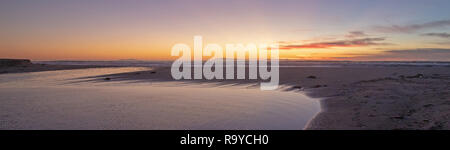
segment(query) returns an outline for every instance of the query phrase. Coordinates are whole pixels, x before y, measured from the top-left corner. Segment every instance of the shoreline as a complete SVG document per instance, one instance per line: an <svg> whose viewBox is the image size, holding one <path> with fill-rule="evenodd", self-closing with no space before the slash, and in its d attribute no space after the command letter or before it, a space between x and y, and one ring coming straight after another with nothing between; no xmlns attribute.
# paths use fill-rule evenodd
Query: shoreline
<svg viewBox="0 0 450 150"><path fill-rule="evenodd" d="M335 68L280 68L280 85L291 86L290 90L295 90L304 91L307 96L320 99L321 111L313 118L305 129L312 130L320 130L329 129L333 130L350 129L354 130L367 129L420 129L424 130L437 129L450 129L450 99L449 95L450 91L450 76L448 67L400 67L357 67ZM120 81L132 80L141 82L168 81L172 81L170 74L170 68L158 68L152 71L148 71L133 73L114 74L105 77ZM225 80L217 82L217 80L180 80L189 83L205 83L216 82L223 85L244 84L254 84L261 81L237 80ZM91 78L100 81L106 76ZM313 75L316 78L309 78ZM441 113L434 113L439 110Z"/></svg>
<svg viewBox="0 0 450 150"><path fill-rule="evenodd" d="M292 87L288 90L302 91L306 96L319 99L321 111L308 122L304 129L309 130L359 130L363 129L374 130L412 129L425 130L441 130L450 129L450 68L446 66L424 67L394 66L390 67L355 67L329 68L323 67L319 68L309 67L287 68L280 68L280 85ZM88 77L89 81L105 82L112 81L121 81L160 82L173 81L170 74L170 67L158 67L153 70L112 74ZM113 66L40 65L24 67L30 70L19 70L13 73L28 72L73 69L81 69ZM261 82L257 80L180 80L181 82L194 83L216 83L220 85L251 84Z"/></svg>
<svg viewBox="0 0 450 150"><path fill-rule="evenodd" d="M316 114L306 123L305 128L304 126L302 130L311 130L312 126L313 125L311 125L314 120L315 120L318 115L322 113L326 113L326 109L325 111L326 108L322 107L324 106L323 101L323 99L319 99L320 111ZM307 96L313 98L313 97L306 95Z"/></svg>
<svg viewBox="0 0 450 150"><path fill-rule="evenodd" d="M139 129L146 130L171 129L178 130L191 129L246 130L281 130L286 129L297 130L302 129L305 125L320 109L320 103L304 95L296 92L285 92L280 90L264 91L248 86L218 86L203 84L187 84L172 82L147 83L143 82L95 82L86 81L84 77L118 73L141 71L147 70L147 68L125 67L127 68L106 68L84 69L17 74L1 74L1 100L0 115L1 129L111 129Z"/></svg>

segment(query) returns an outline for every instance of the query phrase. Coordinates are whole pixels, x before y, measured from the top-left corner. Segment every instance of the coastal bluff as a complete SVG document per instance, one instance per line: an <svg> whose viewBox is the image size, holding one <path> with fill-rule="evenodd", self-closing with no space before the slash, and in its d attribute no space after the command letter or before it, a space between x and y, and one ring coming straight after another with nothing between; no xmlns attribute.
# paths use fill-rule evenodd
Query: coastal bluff
<svg viewBox="0 0 450 150"><path fill-rule="evenodd" d="M23 66L27 66L32 65L31 60L27 59L0 59L0 67L10 67Z"/></svg>
<svg viewBox="0 0 450 150"><path fill-rule="evenodd" d="M29 59L8 59L0 58L0 74L11 73L23 73L30 72L51 71L59 70L80 69L92 68L105 67L109 67L111 66L106 66L86 65L70 65L50 64L46 64L42 62L34 62L34 63Z"/></svg>

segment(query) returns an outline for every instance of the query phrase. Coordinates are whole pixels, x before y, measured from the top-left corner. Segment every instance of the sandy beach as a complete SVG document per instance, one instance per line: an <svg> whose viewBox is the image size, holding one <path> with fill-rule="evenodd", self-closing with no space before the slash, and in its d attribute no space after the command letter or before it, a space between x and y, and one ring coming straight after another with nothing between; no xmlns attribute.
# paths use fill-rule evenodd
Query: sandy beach
<svg viewBox="0 0 450 150"><path fill-rule="evenodd" d="M244 85L220 86L213 84L188 84L181 82L136 82L132 80L117 80L117 78L99 77L117 74L147 72L152 73L153 69L148 67L103 67L101 68L89 68L0 74L0 130L40 130L44 129L79 130L189 130L195 129L200 130L212 129L221 130L298 130L304 129L309 121L320 111L320 104L317 99L311 98L302 93L291 91L264 91ZM97 77L101 80L93 79Z"/></svg>
<svg viewBox="0 0 450 150"><path fill-rule="evenodd" d="M320 99L321 112L314 117L306 128L311 130L346 129L357 130L361 129L376 130L414 129L425 130L441 130L450 129L450 66L408 66L400 65L378 66L317 67L280 67L280 85L287 88L279 89L286 91L296 91L304 93L311 97ZM169 67L158 67L151 70L107 74L83 77L84 82L98 82L127 81L147 83L173 81ZM25 67L3 67L1 72L28 72L93 67L95 66L70 66L36 65L32 64ZM259 81L253 80L182 80L181 82L190 84L207 83L213 83L219 85L255 85L255 89Z"/></svg>
<svg viewBox="0 0 450 150"><path fill-rule="evenodd" d="M371 130L416 129L422 130L441 129L450 129L450 68L446 66L397 66L364 66L342 67L294 67L280 68L280 84L285 85L292 88L286 90L295 90L307 93L308 96L321 99L321 104L322 110L310 123L307 129L367 129ZM136 72L93 77L92 80L104 81L104 77L113 80L133 80L142 82L165 81L172 81L170 74L170 68L158 68L152 71ZM225 80L221 81L207 80L184 80L188 83L193 83L213 82L219 84L255 84L259 81L249 80Z"/></svg>

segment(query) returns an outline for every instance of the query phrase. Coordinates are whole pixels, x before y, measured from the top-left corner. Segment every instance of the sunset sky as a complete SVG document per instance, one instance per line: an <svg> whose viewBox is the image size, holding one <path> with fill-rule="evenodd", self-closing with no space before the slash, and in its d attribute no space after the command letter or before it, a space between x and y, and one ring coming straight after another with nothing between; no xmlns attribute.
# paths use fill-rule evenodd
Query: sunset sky
<svg viewBox="0 0 450 150"><path fill-rule="evenodd" d="M193 36L198 35L203 36L204 43L216 43L224 46L227 43L280 43L280 58L285 59L312 60L407 60L430 61L450 61L450 0L281 0L88 0L0 0L0 58L26 58L36 60L112 60L121 59L166 60L177 59L170 56L171 47L178 43L193 44Z"/></svg>

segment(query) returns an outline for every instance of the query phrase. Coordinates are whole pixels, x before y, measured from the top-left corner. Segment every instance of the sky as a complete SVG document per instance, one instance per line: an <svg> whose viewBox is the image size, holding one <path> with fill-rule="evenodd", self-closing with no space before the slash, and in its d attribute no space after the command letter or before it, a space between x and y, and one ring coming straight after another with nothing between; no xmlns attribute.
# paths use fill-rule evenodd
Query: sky
<svg viewBox="0 0 450 150"><path fill-rule="evenodd" d="M280 47L280 58L296 60L349 60L358 61L362 60L377 61L450 61L450 1L445 0L290 0L97 0L3 0L0 3L0 58L25 58L35 60L105 60L128 59L153 60L172 60L178 58L170 56L171 47L178 43L184 43L193 46L193 36L202 35L204 44L215 43L224 46L229 43L278 43Z"/></svg>

